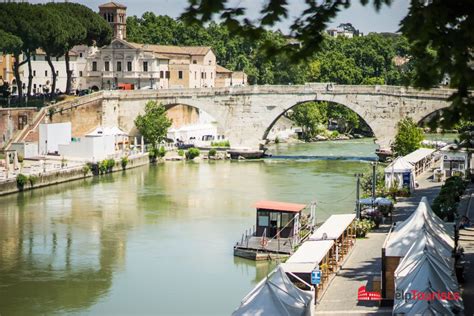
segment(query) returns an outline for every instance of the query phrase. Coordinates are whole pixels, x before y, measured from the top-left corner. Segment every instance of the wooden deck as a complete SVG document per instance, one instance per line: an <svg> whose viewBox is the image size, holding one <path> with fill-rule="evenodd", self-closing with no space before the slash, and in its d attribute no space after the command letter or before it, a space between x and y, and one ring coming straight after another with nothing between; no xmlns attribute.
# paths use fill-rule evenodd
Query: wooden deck
<svg viewBox="0 0 474 316"><path fill-rule="evenodd" d="M267 244L264 246L262 246L262 237L253 236L249 236L248 238L241 243L238 243L235 247L236 249L247 250L255 252L272 253L276 253L290 255L293 253L293 247L289 238L283 238L267 239Z"/></svg>

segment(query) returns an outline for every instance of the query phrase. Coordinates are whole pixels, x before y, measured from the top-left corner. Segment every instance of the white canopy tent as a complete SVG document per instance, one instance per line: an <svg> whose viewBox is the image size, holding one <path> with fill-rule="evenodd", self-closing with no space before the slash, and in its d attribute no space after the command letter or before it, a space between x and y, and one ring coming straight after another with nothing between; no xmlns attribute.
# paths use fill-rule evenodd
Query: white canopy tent
<svg viewBox="0 0 474 316"><path fill-rule="evenodd" d="M313 304L313 293L304 291L297 288L289 279L283 269L279 266L273 271L271 275L260 282L242 301L238 309L233 312L232 316L276 316L280 315L289 316L308 316L312 314Z"/></svg>
<svg viewBox="0 0 474 316"><path fill-rule="evenodd" d="M454 271L454 260L450 257L445 256L440 250L442 246L439 243L427 230L422 230L421 236L412 246L395 271L395 284L397 295L395 295L393 314L420 314L424 315L433 308L436 310L444 311L443 315L448 315L453 314L453 310L459 311L463 310L463 305L462 300L448 300L437 297L430 301L438 301L439 304L432 305L417 299L412 299L406 296L414 291L423 292L427 294L442 292L459 293L459 286Z"/></svg>
<svg viewBox="0 0 474 316"><path fill-rule="evenodd" d="M424 229L431 233L439 242L443 246L441 250L445 255L450 256L454 247L453 232L454 228L437 217L431 209L427 200L424 196L416 209L406 220L401 223L398 223L387 238L385 245L385 255L387 256L404 257L407 253L413 243L420 238L420 234L422 234Z"/></svg>
<svg viewBox="0 0 474 316"><path fill-rule="evenodd" d="M356 215L354 214L340 214L336 215L332 215L310 236L309 240L323 240L330 239L334 240L338 239L351 224L354 220Z"/></svg>
<svg viewBox="0 0 474 316"><path fill-rule="evenodd" d="M414 166L403 157L397 157L391 164L385 168L385 183L387 188L390 188L396 185L400 189L406 186L412 191L414 190L415 186L415 181Z"/></svg>
<svg viewBox="0 0 474 316"><path fill-rule="evenodd" d="M315 269L328 253L334 244L334 240L322 240L318 241L307 241L301 245L298 249L286 262L281 264L282 267L285 272L298 273L311 273Z"/></svg>

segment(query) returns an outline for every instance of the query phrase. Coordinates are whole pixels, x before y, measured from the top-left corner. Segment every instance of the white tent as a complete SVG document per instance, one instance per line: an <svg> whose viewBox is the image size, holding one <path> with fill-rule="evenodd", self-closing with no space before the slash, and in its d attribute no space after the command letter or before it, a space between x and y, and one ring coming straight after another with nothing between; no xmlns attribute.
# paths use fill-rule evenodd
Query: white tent
<svg viewBox="0 0 474 316"><path fill-rule="evenodd" d="M453 227L439 219L436 214L432 211L426 198L427 197L423 197L416 210L403 222L397 224L391 233L387 238L385 245L385 255L387 256L404 257L413 243L419 238L424 229L430 232L440 243L444 247L440 250L449 257L454 247L453 232Z"/></svg>
<svg viewBox="0 0 474 316"><path fill-rule="evenodd" d="M287 276L283 269L279 266L271 275L260 282L242 301L238 309L233 312L232 316L275 316L282 315L309 316L313 307L313 293L301 290L294 285Z"/></svg>
<svg viewBox="0 0 474 316"><path fill-rule="evenodd" d="M385 184L388 189L398 183L398 188L405 186L409 187L410 191L413 191L415 187L415 183L414 166L403 157L397 157L391 164L385 168Z"/></svg>
<svg viewBox="0 0 474 316"><path fill-rule="evenodd" d="M282 268L287 272L296 273L311 273L321 262L328 253L334 244L334 240L322 240L318 241L307 241L302 244L298 249L286 262L281 264Z"/></svg>
<svg viewBox="0 0 474 316"><path fill-rule="evenodd" d="M453 297L457 292L459 296L459 288L454 271L454 261L451 257L447 257L440 251L441 246L437 240L427 230L423 230L419 239L414 243L398 266L395 272L395 284L396 292L394 302L393 314L413 314L430 315L437 311L444 315L448 315L453 314L452 310L454 309L459 311L463 310L463 304L461 299L457 300L452 299L450 300L440 297L436 297L431 293L452 293ZM413 291L424 292L426 300L428 295L433 295L433 298L429 300L432 304L428 304L422 300L413 298Z"/></svg>

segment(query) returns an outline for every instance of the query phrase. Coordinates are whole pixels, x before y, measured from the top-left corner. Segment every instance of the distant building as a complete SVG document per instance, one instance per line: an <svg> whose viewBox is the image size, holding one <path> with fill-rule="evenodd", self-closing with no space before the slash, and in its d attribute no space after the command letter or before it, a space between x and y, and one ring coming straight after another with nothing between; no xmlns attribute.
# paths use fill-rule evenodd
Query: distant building
<svg viewBox="0 0 474 316"><path fill-rule="evenodd" d="M329 29L326 31L330 36L335 37L343 37L352 38L358 36L363 36L363 33L356 29L355 28L351 23L342 23L336 28Z"/></svg>
<svg viewBox="0 0 474 316"><path fill-rule="evenodd" d="M126 39L126 11L127 7L121 4L114 2L110 2L99 6L99 13L111 26L114 32L114 38L122 39Z"/></svg>

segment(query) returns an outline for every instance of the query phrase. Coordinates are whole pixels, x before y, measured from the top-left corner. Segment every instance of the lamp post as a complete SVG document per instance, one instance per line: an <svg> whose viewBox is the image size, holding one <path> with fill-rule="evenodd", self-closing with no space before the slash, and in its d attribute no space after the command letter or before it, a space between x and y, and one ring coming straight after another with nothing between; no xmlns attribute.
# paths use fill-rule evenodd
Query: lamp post
<svg viewBox="0 0 474 316"><path fill-rule="evenodd" d="M353 176L355 176L357 180L356 189L356 218L359 219L360 219L360 181L360 177L364 176L363 175L362 173L357 173Z"/></svg>
<svg viewBox="0 0 474 316"><path fill-rule="evenodd" d="M376 187L377 183L376 178L376 170L377 162L373 162L371 163L372 167L372 208L374 208L375 199L376 193Z"/></svg>

